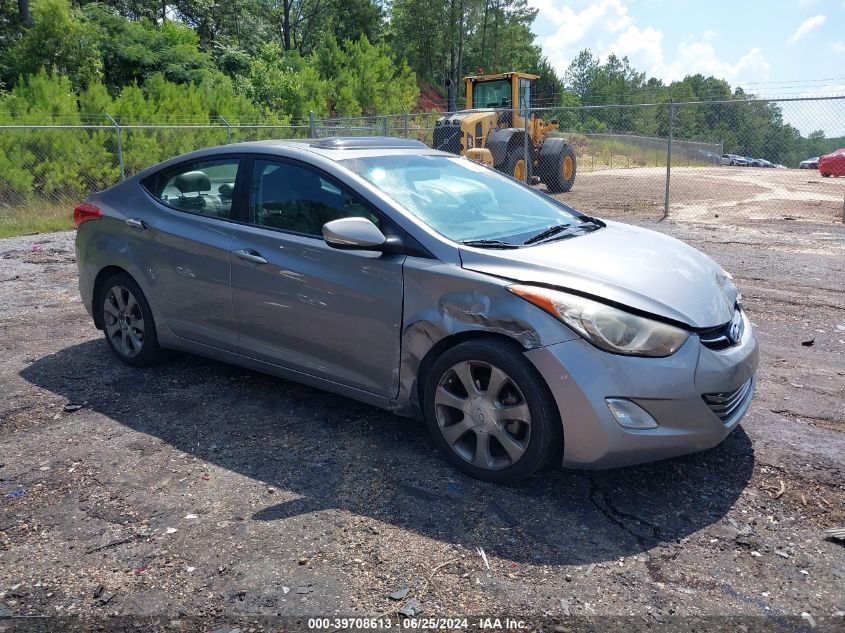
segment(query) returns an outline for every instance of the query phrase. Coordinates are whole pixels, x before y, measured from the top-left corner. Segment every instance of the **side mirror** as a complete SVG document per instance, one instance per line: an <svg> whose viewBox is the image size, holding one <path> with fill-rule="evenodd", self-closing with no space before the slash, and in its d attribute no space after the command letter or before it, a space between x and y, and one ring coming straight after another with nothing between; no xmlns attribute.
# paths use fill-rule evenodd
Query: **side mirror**
<svg viewBox="0 0 845 633"><path fill-rule="evenodd" d="M349 217L331 221L323 225L322 232L326 244L334 248L345 250L365 250L376 251L381 250L387 242L387 238L382 233L370 220L359 217Z"/></svg>

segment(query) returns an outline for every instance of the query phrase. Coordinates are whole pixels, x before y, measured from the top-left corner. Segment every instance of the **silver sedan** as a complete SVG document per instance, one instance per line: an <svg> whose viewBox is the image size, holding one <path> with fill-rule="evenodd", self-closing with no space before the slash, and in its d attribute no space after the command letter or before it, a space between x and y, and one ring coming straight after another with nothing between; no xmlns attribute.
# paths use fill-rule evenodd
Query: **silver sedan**
<svg viewBox="0 0 845 633"><path fill-rule="evenodd" d="M677 240L655 232L586 215L483 165L430 149L414 141L370 138L253 142L203 150L168 160L89 198L75 210L80 291L85 306L119 360L140 367L161 360L167 348L196 353L325 389L405 415L425 418L435 442L455 466L474 477L501 482L521 480L552 461L579 468L602 468L670 457L715 446L737 426L753 397L759 349L730 275L707 256Z"/></svg>

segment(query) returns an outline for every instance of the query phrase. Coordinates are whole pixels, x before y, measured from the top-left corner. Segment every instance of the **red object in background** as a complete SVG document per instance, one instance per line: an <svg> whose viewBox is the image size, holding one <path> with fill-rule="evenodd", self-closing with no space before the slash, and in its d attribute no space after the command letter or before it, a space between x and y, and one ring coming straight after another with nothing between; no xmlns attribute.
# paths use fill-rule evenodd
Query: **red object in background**
<svg viewBox="0 0 845 633"><path fill-rule="evenodd" d="M818 169L822 176L845 176L845 148L841 148L832 153L820 157L818 163Z"/></svg>

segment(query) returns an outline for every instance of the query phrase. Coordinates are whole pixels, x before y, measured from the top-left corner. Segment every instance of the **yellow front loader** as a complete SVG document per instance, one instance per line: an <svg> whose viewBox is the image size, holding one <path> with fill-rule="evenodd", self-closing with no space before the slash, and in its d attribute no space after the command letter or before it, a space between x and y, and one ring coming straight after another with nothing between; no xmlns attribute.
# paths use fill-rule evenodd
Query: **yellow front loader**
<svg viewBox="0 0 845 633"><path fill-rule="evenodd" d="M559 127L531 115L527 122L522 114L530 103L532 82L540 77L536 75L511 72L492 75L478 75L465 78L467 111L445 113L436 123L433 136L433 148L461 155L496 168L519 180L526 181L533 175L545 184L550 193L568 192L574 184L576 172L576 157L573 149L566 139L550 134ZM526 129L528 141L528 165L525 159Z"/></svg>

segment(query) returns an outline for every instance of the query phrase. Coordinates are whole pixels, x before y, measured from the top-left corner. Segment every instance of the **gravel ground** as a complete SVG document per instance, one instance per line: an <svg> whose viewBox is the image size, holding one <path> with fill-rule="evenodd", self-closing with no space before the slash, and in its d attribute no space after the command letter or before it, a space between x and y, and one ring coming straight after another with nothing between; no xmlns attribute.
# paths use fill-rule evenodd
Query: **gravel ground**
<svg viewBox="0 0 845 633"><path fill-rule="evenodd" d="M144 629L304 629L308 616L361 615L389 617L414 598L429 617L496 615L523 619L535 628L611 630L609 615L627 631L690 623L686 617L741 616L743 630L842 630L845 606L845 548L822 531L845 523L845 226L836 222L843 182L822 182L816 172L716 169L674 176L673 188L689 191L670 219L659 223L660 204L626 202L651 196L650 179L628 179L626 200L608 194L620 187L615 174L587 174L564 200L599 215L630 221L677 236L713 256L735 276L763 349L757 397L742 424L721 446L697 455L613 471L581 472L551 468L512 488L471 481L446 465L434 449L422 425L337 396L200 358L179 354L158 368L134 370L117 363L78 299L71 232L0 240L0 629L57 630L77 620L3 619L4 615L78 616L99 626L131 628L142 617L165 618ZM408 594L394 601L389 594L406 588ZM262 625L260 617L286 617ZM710 630L729 628L718 619Z"/></svg>

